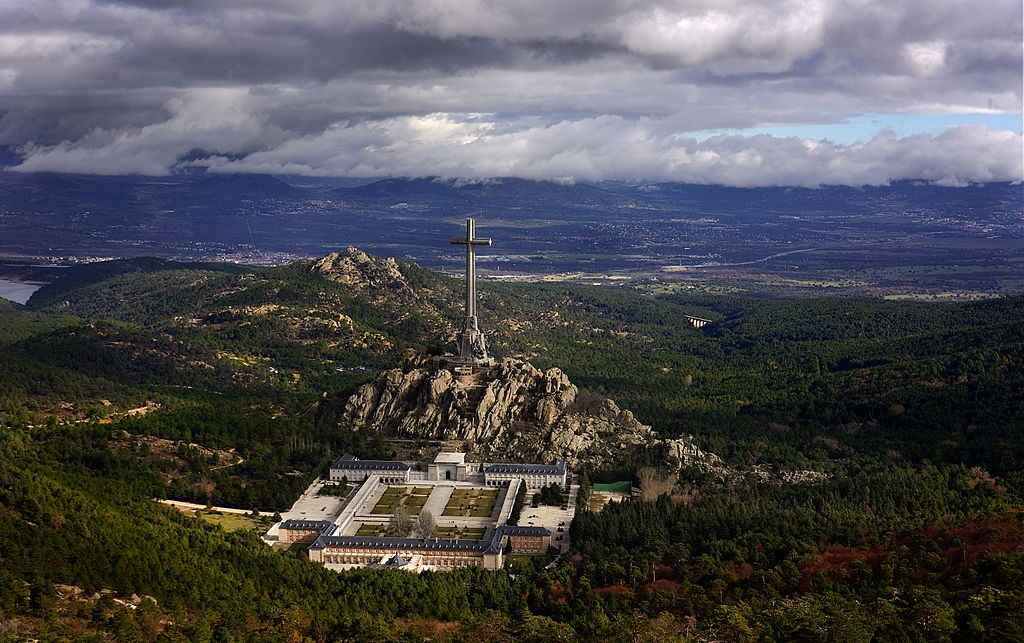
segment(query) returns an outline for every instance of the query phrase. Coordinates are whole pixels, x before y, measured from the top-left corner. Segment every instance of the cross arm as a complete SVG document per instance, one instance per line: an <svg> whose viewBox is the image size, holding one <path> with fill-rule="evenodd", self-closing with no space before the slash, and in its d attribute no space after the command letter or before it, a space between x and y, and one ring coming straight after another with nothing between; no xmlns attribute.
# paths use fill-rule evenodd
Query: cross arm
<svg viewBox="0 0 1024 643"><path fill-rule="evenodd" d="M450 243L456 245L491 246L493 242L491 238L482 238L468 239L460 237L454 237L450 239Z"/></svg>

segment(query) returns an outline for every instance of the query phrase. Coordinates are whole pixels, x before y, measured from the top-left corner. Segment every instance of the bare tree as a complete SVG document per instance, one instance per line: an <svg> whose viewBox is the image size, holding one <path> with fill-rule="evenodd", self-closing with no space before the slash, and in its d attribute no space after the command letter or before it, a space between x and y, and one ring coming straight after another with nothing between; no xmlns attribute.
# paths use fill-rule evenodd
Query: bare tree
<svg viewBox="0 0 1024 643"><path fill-rule="evenodd" d="M421 538L428 538L432 536L434 530L435 524L434 518L429 510L424 509L419 515L417 523L417 532Z"/></svg>
<svg viewBox="0 0 1024 643"><path fill-rule="evenodd" d="M663 471L652 467L647 467L640 470L639 474L641 493L641 499L646 502L652 502L660 496L664 494L671 494L675 485L674 480L670 475Z"/></svg>
<svg viewBox="0 0 1024 643"><path fill-rule="evenodd" d="M404 503L400 503L396 508L387 529L387 533L392 536L403 537L408 537L413 529L413 522L406 509Z"/></svg>

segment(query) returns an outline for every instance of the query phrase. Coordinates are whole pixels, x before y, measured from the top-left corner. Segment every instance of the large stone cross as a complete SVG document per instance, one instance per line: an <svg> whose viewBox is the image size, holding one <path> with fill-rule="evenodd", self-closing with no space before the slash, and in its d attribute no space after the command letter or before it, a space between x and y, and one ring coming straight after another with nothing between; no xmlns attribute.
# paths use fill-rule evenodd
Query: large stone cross
<svg viewBox="0 0 1024 643"><path fill-rule="evenodd" d="M484 337L478 327L476 311L476 291L475 246L491 246L493 241L489 238L476 238L475 233L475 219L469 218L466 223L466 236L452 238L449 243L466 246L466 290L465 317L463 329L459 338L459 358L471 360L484 359L488 358Z"/></svg>

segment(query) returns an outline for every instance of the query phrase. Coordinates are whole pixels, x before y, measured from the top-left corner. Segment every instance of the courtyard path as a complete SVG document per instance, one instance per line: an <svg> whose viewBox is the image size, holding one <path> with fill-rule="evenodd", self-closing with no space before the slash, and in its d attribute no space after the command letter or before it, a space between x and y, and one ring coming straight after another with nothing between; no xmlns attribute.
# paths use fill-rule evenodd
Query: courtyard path
<svg viewBox="0 0 1024 643"><path fill-rule="evenodd" d="M209 507L205 504L195 503L165 499L156 499L159 503L187 509L200 510L207 510L225 513L243 515L250 515L252 510L215 506ZM271 517L275 515L275 512L269 512L259 511L259 515L266 517Z"/></svg>

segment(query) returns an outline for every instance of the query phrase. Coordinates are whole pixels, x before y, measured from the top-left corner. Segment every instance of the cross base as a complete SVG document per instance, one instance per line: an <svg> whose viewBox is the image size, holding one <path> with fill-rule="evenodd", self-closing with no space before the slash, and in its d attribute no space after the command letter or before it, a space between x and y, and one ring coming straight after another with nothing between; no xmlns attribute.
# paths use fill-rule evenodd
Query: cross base
<svg viewBox="0 0 1024 643"><path fill-rule="evenodd" d="M489 356L487 350L484 334L479 330L476 317L472 316L465 319L464 326L458 338L458 346L460 358L469 360L478 359L486 360Z"/></svg>
<svg viewBox="0 0 1024 643"><path fill-rule="evenodd" d="M450 368L458 374L478 372L482 370L489 369L497 365L497 360L491 357L485 358L465 358L458 356L449 354L447 355L437 356L433 358L434 363L440 367Z"/></svg>

